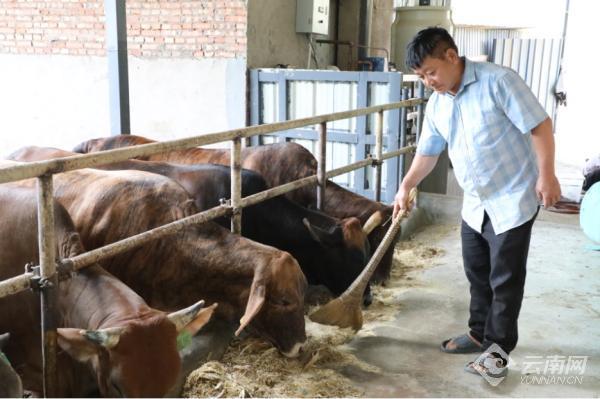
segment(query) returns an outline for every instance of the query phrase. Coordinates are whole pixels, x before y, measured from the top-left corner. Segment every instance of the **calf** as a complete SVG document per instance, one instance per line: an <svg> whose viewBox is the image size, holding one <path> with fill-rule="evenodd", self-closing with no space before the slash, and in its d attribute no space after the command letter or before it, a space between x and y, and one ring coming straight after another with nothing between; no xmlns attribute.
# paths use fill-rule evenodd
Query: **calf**
<svg viewBox="0 0 600 399"><path fill-rule="evenodd" d="M297 143L287 142L255 147L243 148L242 153L242 166L262 175L270 188L315 174L317 170L317 161L309 151ZM389 227L388 220L392 217L393 208L351 192L328 180L326 187L325 201L323 210L329 215L339 218L357 217L363 226L368 226L370 247L374 250L378 247ZM229 165L230 161L229 149L220 149L194 148L166 153L137 158L141 160L160 161L188 164L193 163L212 163ZM135 145L154 143L155 141L144 137L132 135L121 135L89 140L81 143L74 148L74 152L87 153ZM287 197L306 207L316 205L316 186L312 185L288 193ZM390 245L373 276L372 281L384 281L389 278L392 265L394 245Z"/></svg>
<svg viewBox="0 0 600 399"><path fill-rule="evenodd" d="M206 314L197 316L199 305L186 311L169 315L149 307L138 295L98 265L92 265L73 274L73 278L60 282L58 289L58 325L65 328L58 328L58 344L62 350L58 357L58 396L86 396L98 391L104 396L159 397L165 395L175 382L180 368L180 360L176 345L177 332L196 317L206 319ZM36 197L36 190L9 185L0 185L0 270L0 281L22 273L24 265L29 262L38 263ZM0 299L0 330L11 332L12 338L6 347L6 352L18 372L22 375L24 388L38 394L42 392L40 310L38 296L29 290ZM54 206L55 232L58 258L66 258L79 254L84 249L67 210L55 201Z"/></svg>

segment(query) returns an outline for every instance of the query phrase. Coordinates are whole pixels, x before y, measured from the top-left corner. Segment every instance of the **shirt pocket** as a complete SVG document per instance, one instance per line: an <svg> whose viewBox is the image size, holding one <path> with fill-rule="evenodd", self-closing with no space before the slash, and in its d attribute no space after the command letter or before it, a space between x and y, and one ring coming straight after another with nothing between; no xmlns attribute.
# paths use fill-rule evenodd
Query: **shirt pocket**
<svg viewBox="0 0 600 399"><path fill-rule="evenodd" d="M487 156L487 151L496 151L503 147L502 139L505 133L508 121L502 110L498 108L493 104L489 104L481 103L477 108L473 107L468 107L466 114L464 111L462 116L465 129L465 136L475 150L483 152L481 155Z"/></svg>

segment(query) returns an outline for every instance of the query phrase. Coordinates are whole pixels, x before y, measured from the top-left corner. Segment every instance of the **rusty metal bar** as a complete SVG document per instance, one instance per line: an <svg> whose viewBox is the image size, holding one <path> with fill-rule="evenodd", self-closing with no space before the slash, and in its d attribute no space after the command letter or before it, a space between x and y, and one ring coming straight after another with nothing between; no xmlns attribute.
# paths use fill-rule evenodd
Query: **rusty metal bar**
<svg viewBox="0 0 600 399"><path fill-rule="evenodd" d="M1 298L15 294L30 288L31 286L31 279L35 275L32 273L26 273L1 281L0 282L0 298Z"/></svg>
<svg viewBox="0 0 600 399"><path fill-rule="evenodd" d="M397 156L411 152L413 152L416 150L416 146L412 145L414 146L408 146L401 148L400 149L388 152L382 155L382 160L386 160Z"/></svg>
<svg viewBox="0 0 600 399"><path fill-rule="evenodd" d="M383 111L380 111L375 114L375 170L375 199L378 203L381 199L382 170L382 165L383 135Z"/></svg>
<svg viewBox="0 0 600 399"><path fill-rule="evenodd" d="M19 164L10 167L0 168L0 183L3 183L41 176L47 174L59 173L89 167L94 167L126 160L131 158L179 150L241 138L274 133L306 126L366 115L375 112L417 105L425 100L419 99L412 99L404 101L323 115L269 124L259 125L238 129L181 139L140 145L112 150L41 161Z"/></svg>
<svg viewBox="0 0 600 399"><path fill-rule="evenodd" d="M326 122L324 122L319 124L319 129L318 150L317 159L318 163L317 168L317 177L318 181L317 192L317 209L323 210L325 200L326 178L326 157L327 135L327 126Z"/></svg>
<svg viewBox="0 0 600 399"><path fill-rule="evenodd" d="M228 214L232 208L222 205L210 209L167 224L127 238L100 248L95 249L62 261L69 264L76 270L97 262L102 259L114 256L151 241L177 232L189 226L206 222L215 218Z"/></svg>
<svg viewBox="0 0 600 399"><path fill-rule="evenodd" d="M241 138L232 139L231 148L230 164L231 168L231 184L230 188L231 196L231 206L233 210L231 218L231 231L236 234L241 234L242 228L242 210L239 206L242 194L241 171Z"/></svg>
<svg viewBox="0 0 600 399"><path fill-rule="evenodd" d="M37 201L38 213L38 234L40 269L40 292L41 314L42 348L43 380L44 397L55 397L57 393L57 372L56 365L57 343L57 314L58 282L55 259L56 251L56 241L54 225L53 180L52 175L38 177L38 197Z"/></svg>

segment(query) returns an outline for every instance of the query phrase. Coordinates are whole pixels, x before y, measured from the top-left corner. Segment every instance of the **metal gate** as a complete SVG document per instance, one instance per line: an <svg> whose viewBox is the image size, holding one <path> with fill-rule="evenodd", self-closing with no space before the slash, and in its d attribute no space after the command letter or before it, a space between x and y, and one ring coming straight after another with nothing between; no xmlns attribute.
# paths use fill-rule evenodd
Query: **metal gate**
<svg viewBox="0 0 600 399"><path fill-rule="evenodd" d="M402 96L402 74L398 72L346 72L278 69L257 69L251 71L251 125L277 122L401 101ZM327 126L328 138L326 168L330 170L366 157L374 152L375 140L375 115L371 115L329 122ZM275 135L252 137L252 146L277 142L294 141L316 154L318 136L317 125L284 131ZM332 181L370 199L375 198L375 180L372 166L356 170L349 174L336 177ZM384 116L384 131L383 142L384 152L398 149L401 142L400 109L388 111ZM398 187L399 175L399 160L395 158L383 165L381 200L391 202Z"/></svg>

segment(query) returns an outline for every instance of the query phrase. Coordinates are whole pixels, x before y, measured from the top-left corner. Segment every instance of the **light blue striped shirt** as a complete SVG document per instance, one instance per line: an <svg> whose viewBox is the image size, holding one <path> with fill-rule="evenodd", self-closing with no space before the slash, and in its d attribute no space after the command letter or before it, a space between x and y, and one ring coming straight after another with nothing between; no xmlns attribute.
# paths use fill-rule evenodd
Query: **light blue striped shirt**
<svg viewBox="0 0 600 399"><path fill-rule="evenodd" d="M490 63L476 63L465 59L465 67L461 85L456 95L433 93L427 105L422 133L418 144L417 153L428 156L439 155L448 143L449 154L458 181L464 192L462 215L465 222L476 231L481 231L485 210L497 235L527 222L533 217L539 205L535 189L538 173L535 155L532 145L530 131L547 118L547 114L523 80L513 70Z"/></svg>

